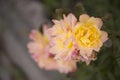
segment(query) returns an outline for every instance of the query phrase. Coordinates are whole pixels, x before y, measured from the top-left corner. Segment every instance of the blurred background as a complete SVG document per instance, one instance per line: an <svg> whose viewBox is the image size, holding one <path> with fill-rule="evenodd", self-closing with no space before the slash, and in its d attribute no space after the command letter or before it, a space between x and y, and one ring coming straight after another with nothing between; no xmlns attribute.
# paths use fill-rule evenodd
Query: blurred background
<svg viewBox="0 0 120 80"><path fill-rule="evenodd" d="M120 14L120 0L0 0L0 80L119 80L120 78ZM31 59L30 55L26 46L29 41L30 41L28 36L31 30L34 29L39 29L40 26L45 23L47 24L51 24L52 23L50 21L54 18L60 19L62 14L65 13L63 14L71 13L69 12L76 14L76 16L78 16L83 13L86 13L92 16L94 16L101 17L104 22L104 25L102 29L108 32L109 34L109 41L104 45L107 47L107 51L103 46L103 48L100 53L102 54L109 53L106 55L98 55L98 60L94 62L96 63L94 66L94 67L89 66L89 68L85 66L84 69L82 65L82 68L81 66L79 72L76 72L77 78L72 75L74 79L68 77L70 76L68 75L61 74L55 71L46 71L39 68L35 62ZM100 71L96 72L96 71L92 69L95 68L96 66L101 66L105 65L105 66L101 71L101 67L100 67ZM89 70L87 71L91 73L90 74L84 73L79 73L81 72L85 72L81 70ZM101 64L97 64L98 63L103 63ZM80 75L83 77L77 77L80 76ZM85 77L87 76L88 78Z"/></svg>

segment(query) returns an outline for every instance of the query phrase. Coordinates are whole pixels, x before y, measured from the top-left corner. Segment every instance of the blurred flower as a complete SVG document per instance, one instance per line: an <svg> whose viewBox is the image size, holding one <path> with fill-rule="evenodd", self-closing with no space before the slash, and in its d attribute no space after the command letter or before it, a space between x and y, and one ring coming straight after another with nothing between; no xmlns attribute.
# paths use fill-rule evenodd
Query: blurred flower
<svg viewBox="0 0 120 80"><path fill-rule="evenodd" d="M32 41L29 43L28 42L28 47L29 51L32 55L33 59L37 62L41 69L42 68L43 68L47 70L57 70L62 73L67 73L72 72L76 70L76 63L74 62L69 62L62 60L62 59L58 61L54 59L54 55L49 52L50 42L50 38L48 33L47 32L47 27L48 26L44 25L44 31L43 35L38 31L37 30L33 30L31 34L30 35L31 40L34 40Z"/></svg>
<svg viewBox="0 0 120 80"><path fill-rule="evenodd" d="M75 62L73 61L66 61L63 59L59 59L61 60L56 60L56 64L58 65L58 69L57 70L62 73L67 73L76 71L77 67Z"/></svg>
<svg viewBox="0 0 120 80"><path fill-rule="evenodd" d="M96 58L96 53L99 52L99 51L103 44L108 38L107 32L100 30L103 24L102 20L100 18L90 17L86 14L80 15L79 20L78 22L76 18L73 14L68 14L68 16L63 16L64 18L58 21L59 20L53 20L54 25L52 26L54 27L48 28L45 24L43 27L43 34L36 30L33 30L31 34L30 35L31 40L32 40L28 45L29 51L32 55L33 59L37 62L40 67L45 69L48 70L57 70L62 73L66 73L73 72L77 69L77 66L76 65L78 61L86 62L86 64L89 64L91 60L95 60Z"/></svg>
<svg viewBox="0 0 120 80"><path fill-rule="evenodd" d="M49 37L47 36L46 31L47 27L45 25L44 28L44 34L42 35L39 31L35 30L32 30L31 35L30 33L30 38L34 41L32 41L29 43L28 44L29 51L32 55L33 58L38 64L41 68L44 68L48 70L52 70L56 69L56 65L55 67L56 64L52 57L52 56L49 55L48 51L49 45L48 47L49 43Z"/></svg>

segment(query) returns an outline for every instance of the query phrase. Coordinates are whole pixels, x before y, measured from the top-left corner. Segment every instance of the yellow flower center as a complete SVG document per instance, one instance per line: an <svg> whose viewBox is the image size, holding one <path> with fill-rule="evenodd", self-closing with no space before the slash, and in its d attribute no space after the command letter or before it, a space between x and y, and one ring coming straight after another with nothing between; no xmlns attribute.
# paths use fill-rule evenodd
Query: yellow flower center
<svg viewBox="0 0 120 80"><path fill-rule="evenodd" d="M85 23L80 25L80 26L75 29L74 35L77 42L79 46L83 47L87 47L91 48L98 44L100 40L100 35L99 30L93 25L95 24L93 24L89 22L90 23Z"/></svg>
<svg viewBox="0 0 120 80"><path fill-rule="evenodd" d="M46 44L49 45L50 42L48 37L44 35L43 37Z"/></svg>
<svg viewBox="0 0 120 80"><path fill-rule="evenodd" d="M72 41L68 41L66 45L65 43L63 42L67 40L68 38L69 40L72 34L72 32L70 28L68 31L62 31L61 29L60 36L61 34L63 39L59 39L58 42L59 46L61 46L61 48L65 48L66 47L67 49L71 49L73 45ZM66 46L63 45L65 44Z"/></svg>

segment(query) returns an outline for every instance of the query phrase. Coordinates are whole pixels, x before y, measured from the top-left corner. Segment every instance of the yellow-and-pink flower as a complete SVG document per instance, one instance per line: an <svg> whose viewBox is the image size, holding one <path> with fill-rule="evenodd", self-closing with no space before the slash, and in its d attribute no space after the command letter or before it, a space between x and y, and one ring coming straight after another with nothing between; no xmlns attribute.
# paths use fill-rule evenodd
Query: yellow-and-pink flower
<svg viewBox="0 0 120 80"><path fill-rule="evenodd" d="M80 15L79 20L78 22L76 18L73 14L68 14L68 16L65 16L64 14L64 18L58 21L59 20L53 20L54 24L53 27L48 30L48 31L51 35L52 46L49 51L55 55L55 59L59 59L79 61L84 61L88 64L89 64L91 60L95 60L96 55L95 52L98 52L103 44L108 38L107 33L104 31L100 30L103 24L102 20L100 18L90 17L86 14Z"/></svg>
<svg viewBox="0 0 120 80"><path fill-rule="evenodd" d="M55 59L63 59L67 60L70 59L71 56L77 46L74 42L75 42L73 31L74 26L77 24L77 20L73 14L70 14L66 17L64 14L64 19L60 20L61 21L55 20L53 20L54 25L53 26L53 27L48 29L48 31L51 37L52 44L50 50L50 52L54 54L55 55Z"/></svg>
<svg viewBox="0 0 120 80"><path fill-rule="evenodd" d="M103 44L108 38L108 34L104 31L101 30L101 28L103 24L102 20L99 18L91 17L86 14L82 14L84 15L80 15L79 20L78 22L74 28L73 32L75 40L76 43L80 51L81 52L79 52L83 59L83 61L84 61L88 64L89 64L91 60L95 60L96 55L95 52L99 52L99 51Z"/></svg>
<svg viewBox="0 0 120 80"><path fill-rule="evenodd" d="M36 30L33 30L30 35L30 39L32 40L28 45L29 52L32 54L33 59L37 62L40 67L45 69L48 70L57 70L62 73L67 73L75 71L77 68L78 67L76 65L78 61L85 62L88 64L92 61L90 60L95 60L97 56L96 57L96 52L100 52L99 51L103 44L108 38L108 36L107 32L101 30L101 28L103 24L102 20L99 18L91 17L86 14L81 15L79 16L79 20L71 13L67 15L68 16L63 15L63 19L59 20L53 20L53 26L49 28L45 25L44 24L43 30L43 34Z"/></svg>
<svg viewBox="0 0 120 80"><path fill-rule="evenodd" d="M29 51L31 54L33 59L36 61L40 68L43 68L47 70L57 70L62 73L67 73L75 71L77 67L76 68L76 63L71 61L71 62L66 61L62 60L62 59L58 61L56 60L54 60L54 55L49 52L50 45L48 44L50 44L50 40L49 36L47 32L47 27L48 26L44 25L44 33L42 34L38 31L37 30L33 30L30 35L30 38L32 41L28 43L28 47Z"/></svg>

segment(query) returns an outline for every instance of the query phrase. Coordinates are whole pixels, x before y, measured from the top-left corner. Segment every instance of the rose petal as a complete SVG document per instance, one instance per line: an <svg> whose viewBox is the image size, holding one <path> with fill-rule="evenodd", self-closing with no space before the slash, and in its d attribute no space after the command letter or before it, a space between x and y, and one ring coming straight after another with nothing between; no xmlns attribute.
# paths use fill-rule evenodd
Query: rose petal
<svg viewBox="0 0 120 80"><path fill-rule="evenodd" d="M90 17L86 14L82 14L81 16L80 14L79 21L83 23L87 22Z"/></svg>
<svg viewBox="0 0 120 80"><path fill-rule="evenodd" d="M92 17L87 21L90 22L96 25L98 29L99 28L100 29L102 27L103 23L101 19L100 18L96 18Z"/></svg>
<svg viewBox="0 0 120 80"><path fill-rule="evenodd" d="M66 21L69 26L74 27L74 26L77 21L76 17L71 13L69 14L68 14L67 18L64 14L63 17L64 15L64 20Z"/></svg>
<svg viewBox="0 0 120 80"><path fill-rule="evenodd" d="M101 31L101 41L104 42L107 40L108 40L108 36L107 32L103 31Z"/></svg>

